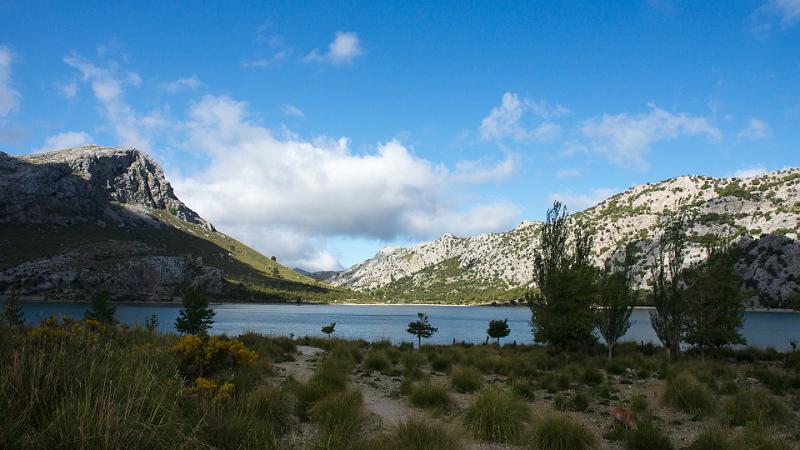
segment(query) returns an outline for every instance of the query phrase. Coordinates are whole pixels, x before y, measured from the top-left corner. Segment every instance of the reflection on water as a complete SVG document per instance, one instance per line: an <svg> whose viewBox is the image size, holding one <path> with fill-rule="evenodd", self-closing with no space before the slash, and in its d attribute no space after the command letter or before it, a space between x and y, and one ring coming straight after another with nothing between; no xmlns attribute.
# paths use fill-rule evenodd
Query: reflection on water
<svg viewBox="0 0 800 450"><path fill-rule="evenodd" d="M531 343L530 310L526 307L464 307L397 305L388 306L328 305L223 304L213 305L216 312L213 333L239 334L245 331L253 331L270 335L321 335L320 327L330 322L337 322L335 336L371 340L387 339L394 342L411 341L412 337L405 332L408 323L416 319L417 311L429 314L431 323L440 329L428 342L435 343L450 343L454 340L477 343L485 341L488 320L508 318L511 333L505 342ZM800 337L800 313L746 312L743 333L749 345L757 347L773 347L780 350L788 350L788 339ZM130 324L143 324L146 317L157 315L160 328L164 332L173 330L179 307L175 305L118 304L117 316L120 321ZM65 303L25 303L23 307L26 318L34 324L44 317L54 314L81 318L88 305ZM623 341L658 342L650 325L649 310L637 308L632 315L632 324Z"/></svg>

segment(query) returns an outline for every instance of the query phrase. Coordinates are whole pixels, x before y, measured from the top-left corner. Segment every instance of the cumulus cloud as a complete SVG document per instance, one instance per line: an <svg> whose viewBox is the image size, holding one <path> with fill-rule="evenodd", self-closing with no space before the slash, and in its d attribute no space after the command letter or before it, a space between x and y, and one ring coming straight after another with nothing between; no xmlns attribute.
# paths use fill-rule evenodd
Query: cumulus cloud
<svg viewBox="0 0 800 450"><path fill-rule="evenodd" d="M740 169L734 172L731 176L738 178L747 178L759 176L768 172L768 170L762 165L756 165L754 166Z"/></svg>
<svg viewBox="0 0 800 450"><path fill-rule="evenodd" d="M180 92L185 90L194 91L199 87L201 83L199 79L196 75L193 75L189 77L181 77L171 82L162 83L160 87L167 92L172 94Z"/></svg>
<svg viewBox="0 0 800 450"><path fill-rule="evenodd" d="M283 114L287 116L296 117L304 117L304 112L298 107L294 105L288 104L287 104L283 106Z"/></svg>
<svg viewBox="0 0 800 450"><path fill-rule="evenodd" d="M512 169L514 165L505 162L487 167L477 163L463 163L454 170L415 156L406 146L395 140L377 145L373 151L361 154L351 151L347 138L303 140L295 136L277 137L269 130L248 119L247 104L227 97L204 96L202 100L192 105L188 119L183 125L187 132L187 146L206 152L210 160L208 167L199 173L175 180L176 190L185 201L224 231L236 226L242 235L281 236L296 234L306 239L294 246L296 253L282 256L294 263L322 260L331 256L318 244L328 237L343 236L389 239L400 237L427 238L446 232L469 234L509 228L517 221L520 213L519 206L506 202L489 202L468 206L459 203L448 191L458 182L481 182L499 179ZM257 247L268 253L269 247Z"/></svg>
<svg viewBox="0 0 800 450"><path fill-rule="evenodd" d="M591 190L589 193L577 193L570 191L552 193L548 196L551 202L557 200L566 205L571 212L577 212L596 205L619 191L615 188L599 188Z"/></svg>
<svg viewBox="0 0 800 450"><path fill-rule="evenodd" d="M648 166L645 157L652 144L688 136L704 136L711 140L720 140L723 134L707 118L683 113L674 114L660 108L653 104L648 104L651 111L633 116L625 113L615 115L605 114L601 117L584 121L580 127L580 131L585 141L576 148L603 155L612 163L622 167L634 167L645 170Z"/></svg>
<svg viewBox="0 0 800 450"><path fill-rule="evenodd" d="M751 118L743 129L737 134L737 142L740 142L744 140L760 140L768 138L771 134L771 130L767 122L757 118Z"/></svg>
<svg viewBox="0 0 800 450"><path fill-rule="evenodd" d="M363 53L357 33L349 32L337 31L334 39L328 46L328 52L323 52L318 49L314 49L303 58L303 62L321 62L339 65L350 64L355 58Z"/></svg>
<svg viewBox="0 0 800 450"><path fill-rule="evenodd" d="M40 152L70 148L92 143L93 139L87 132L79 132L69 131L46 137L43 145L35 152Z"/></svg>
<svg viewBox="0 0 800 450"><path fill-rule="evenodd" d="M124 100L124 88L129 87L137 87L141 82L141 77L133 72L119 74L114 70L100 67L88 60L76 55L70 55L64 58L65 63L79 71L82 81L90 84L94 96L98 103L101 115L109 124L117 138L119 145L132 146L146 150L151 150L151 134L156 130L164 127L169 123L164 112L156 110L146 114L140 114Z"/></svg>
<svg viewBox="0 0 800 450"><path fill-rule="evenodd" d="M11 87L11 67L14 56L11 50L6 46L0 44L0 125L3 125L5 119L10 112L18 107L21 99L21 95Z"/></svg>
<svg viewBox="0 0 800 450"><path fill-rule="evenodd" d="M567 108L560 105L550 105L545 102L539 102L526 98L520 98L516 93L506 92L502 97L500 105L493 108L480 124L479 131L480 138L485 141L492 140L500 141L509 140L518 142L551 140L559 136L560 126L550 121L569 112ZM528 111L544 121L534 125L527 126L523 121L524 116Z"/></svg>

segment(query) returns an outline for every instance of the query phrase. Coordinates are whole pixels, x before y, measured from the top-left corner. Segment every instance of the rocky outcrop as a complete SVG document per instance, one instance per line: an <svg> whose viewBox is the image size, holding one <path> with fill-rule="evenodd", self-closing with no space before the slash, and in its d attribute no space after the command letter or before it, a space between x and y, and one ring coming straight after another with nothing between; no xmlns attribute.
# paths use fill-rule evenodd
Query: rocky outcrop
<svg viewBox="0 0 800 450"><path fill-rule="evenodd" d="M125 223L142 219L141 214L136 213L137 207L168 211L184 221L197 224L212 230L212 225L182 203L175 195L162 170L155 161L139 150L131 148L110 148L89 145L58 151L15 157L0 152L0 223L9 223L43 225L68 225L76 223Z"/></svg>
<svg viewBox="0 0 800 450"><path fill-rule="evenodd" d="M754 255L743 259L737 267L747 285L758 287L762 303L779 307L790 293L800 291L797 282L797 242L800 225L800 169L788 169L749 178L715 178L699 176L682 176L655 183L635 186L571 217L593 235L594 264L601 266L611 258L619 257L622 249L627 243L636 242L639 251L635 271L639 287L645 289L649 286L650 272L665 223L677 211L685 212L692 221L687 235L690 242L685 256L687 265L703 261L706 256L705 245L713 237L721 236L747 247ZM424 242L409 248L386 248L372 258L347 269L329 279L332 284L366 292L381 291L388 296L402 296L411 288L436 284L453 286L452 292L458 296L459 287L467 284L478 285L480 289L497 288L533 287L533 255L537 245L541 223L525 221L512 231L461 238L447 234L434 241ZM778 251L784 256L779 257L773 255Z"/></svg>

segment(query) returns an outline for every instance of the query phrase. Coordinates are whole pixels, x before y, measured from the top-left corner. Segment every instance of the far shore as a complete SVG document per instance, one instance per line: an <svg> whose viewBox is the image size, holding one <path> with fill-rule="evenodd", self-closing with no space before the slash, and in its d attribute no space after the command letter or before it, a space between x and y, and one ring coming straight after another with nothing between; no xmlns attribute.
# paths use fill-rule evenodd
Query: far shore
<svg viewBox="0 0 800 450"><path fill-rule="evenodd" d="M444 307L528 307L524 302L512 303L491 303L457 304L417 303L403 303L367 302L363 303L353 302L332 302L328 303L314 302L285 302L279 301L271 302L265 301L255 302L233 301L212 301L210 305L224 305L229 304L252 305L315 305L344 306L382 306L386 307L397 306ZM91 300L57 299L35 296L20 296L20 303L40 304L57 303L80 304L90 304ZM119 305L144 306L155 306L160 305L181 306L180 299L159 301L155 300L129 301L119 301L114 303ZM746 307L745 312L800 313L800 311L787 308ZM648 310L654 309L654 306L636 306L635 309ZM8 296L0 296L0 300L4 301Z"/></svg>

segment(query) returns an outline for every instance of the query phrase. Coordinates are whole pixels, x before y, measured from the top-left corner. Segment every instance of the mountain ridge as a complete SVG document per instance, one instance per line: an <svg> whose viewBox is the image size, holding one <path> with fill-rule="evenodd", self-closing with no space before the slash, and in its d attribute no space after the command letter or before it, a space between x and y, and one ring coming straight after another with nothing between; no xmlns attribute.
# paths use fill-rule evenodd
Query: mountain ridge
<svg viewBox="0 0 800 450"><path fill-rule="evenodd" d="M755 288L759 293L750 305L781 306L788 296L800 290L800 246L797 241L800 215L800 168L790 168L746 178L718 178L688 175L631 187L571 216L573 222L579 221L594 236L593 255L595 264L600 266L611 258L618 258L625 243L636 242L640 255L634 268L639 289L647 289L650 269L665 221L673 212L683 211L690 217L689 246L686 256L687 265L704 260L703 247L713 236L725 236L746 254L736 266L747 287ZM511 300L520 298L527 289L533 287L533 255L541 222L525 220L512 230L469 237L456 237L450 234L406 248L383 249L371 258L324 279L334 285L354 289L384 300L457 302L462 303ZM776 253L782 257L768 259Z"/></svg>

